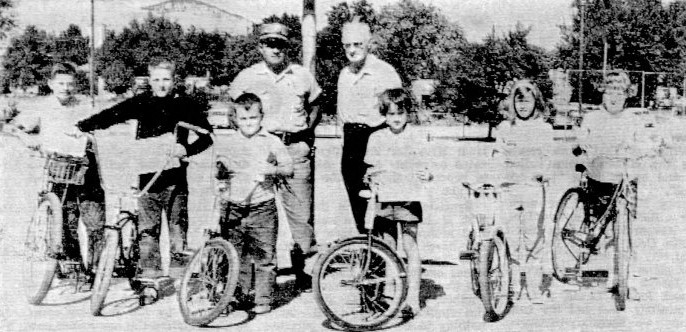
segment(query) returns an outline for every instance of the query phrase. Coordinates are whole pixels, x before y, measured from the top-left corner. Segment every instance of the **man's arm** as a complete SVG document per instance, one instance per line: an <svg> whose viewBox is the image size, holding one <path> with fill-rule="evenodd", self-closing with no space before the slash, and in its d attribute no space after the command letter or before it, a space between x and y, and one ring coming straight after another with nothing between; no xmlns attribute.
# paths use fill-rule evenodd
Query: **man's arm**
<svg viewBox="0 0 686 332"><path fill-rule="evenodd" d="M144 111L139 98L133 96L133 98L125 100L109 108L104 110L78 122L76 125L78 129L84 132L89 132L94 130L105 129L113 125L121 123L134 118L137 113Z"/></svg>

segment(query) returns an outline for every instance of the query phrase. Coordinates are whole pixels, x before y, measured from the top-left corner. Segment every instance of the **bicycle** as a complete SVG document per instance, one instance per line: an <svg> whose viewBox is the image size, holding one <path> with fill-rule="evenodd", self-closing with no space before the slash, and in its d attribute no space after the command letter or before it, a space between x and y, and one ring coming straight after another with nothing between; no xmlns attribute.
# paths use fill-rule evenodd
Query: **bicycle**
<svg viewBox="0 0 686 332"><path fill-rule="evenodd" d="M627 282L629 277L629 263L631 252L631 233L630 229L631 219L636 217L636 188L629 175L628 166L631 157L605 157L610 160L621 161L623 165L622 180L616 185L610 198L605 202L596 203L593 199L601 199L593 196L589 187L586 167L580 164L576 165L575 170L580 173L580 182L578 187L568 189L562 197L556 211L554 219L554 230L551 244L552 260L554 275L560 282L584 285L584 278L590 277L592 273L585 273L583 266L589 263L591 255L598 255L601 248L600 243L604 236L611 236L607 233L608 227L612 226L611 240L614 244L613 271L618 283L613 291L613 296L616 310L621 311L625 310L629 291ZM603 209L600 215L596 208Z"/></svg>
<svg viewBox="0 0 686 332"><path fill-rule="evenodd" d="M231 310L229 305L233 298L238 281L240 262L236 249L230 242L221 237L221 233L216 229L205 229L204 234L205 239L204 244L192 258L182 277L178 294L179 307L185 322L193 326L206 326L211 323L222 314L229 314ZM220 193L215 191L215 198L213 208L213 218L219 227L221 216L219 215ZM216 159L214 163L219 169L221 160ZM213 188L217 188L213 182Z"/></svg>
<svg viewBox="0 0 686 332"><path fill-rule="evenodd" d="M66 222L63 213L68 196L75 186L82 186L85 181L85 175L90 165L87 158L39 149L40 157L44 159L42 188L38 194L37 207L28 225L24 246L23 283L29 304L40 305L49 291L53 280L58 274L76 280L74 292L78 292L84 284L88 282L93 257L88 257L88 252L81 252L80 260L70 256L64 252L65 235L62 230ZM79 236L88 236L80 230L86 226L78 219ZM79 241L81 247L83 241L82 237ZM95 246L94 242L89 245ZM77 197L77 207L79 201Z"/></svg>
<svg viewBox="0 0 686 332"><path fill-rule="evenodd" d="M394 248L392 248L381 239L373 235L377 204L380 202L378 194L379 185L372 182L368 191L363 190L359 195L369 200L365 221L366 236L357 236L334 242L325 253L318 258L313 271L313 289L318 306L330 321L343 328L357 331L368 330L381 326L397 315L407 296L408 286L406 267Z"/></svg>
<svg viewBox="0 0 686 332"><path fill-rule="evenodd" d="M96 271L93 286L93 290L90 303L90 311L95 316L99 316L104 306L112 277L122 277L127 279L132 289L140 293L139 302L141 306L158 298L159 292L165 288L170 288L174 285L166 284L159 284L154 281L136 277L138 266L138 245L137 241L138 233L137 229L138 219L138 200L146 194L161 175L177 158L167 153L164 163L155 173L148 183L141 189L131 188L128 192L120 193L118 211L116 220L107 220L105 226L104 245ZM173 136L174 140L170 142L170 147L176 144L177 128L182 127L203 134L210 134L207 130L184 122L180 122L175 125Z"/></svg>
<svg viewBox="0 0 686 332"><path fill-rule="evenodd" d="M518 300L528 289L526 282L526 274L523 268L526 263L536 255L537 249L544 239L544 218L547 180L541 176L534 178L536 184L505 182L496 186L489 183L472 184L464 181L463 185L467 190L472 206L472 219L470 232L468 238L467 250L460 253L460 259L470 261L470 271L471 287L473 294L480 298L485 310L484 321L493 322L503 319L514 304L515 285L520 284ZM530 248L525 243L523 229L525 208L521 206L515 207L519 214L519 233L515 242L511 243L508 238L507 230L500 220L499 212L503 208L501 203L502 196L514 186L535 186L541 188L541 210L539 214L537 237ZM511 244L516 244L515 249L511 248ZM515 282L519 277L519 283Z"/></svg>

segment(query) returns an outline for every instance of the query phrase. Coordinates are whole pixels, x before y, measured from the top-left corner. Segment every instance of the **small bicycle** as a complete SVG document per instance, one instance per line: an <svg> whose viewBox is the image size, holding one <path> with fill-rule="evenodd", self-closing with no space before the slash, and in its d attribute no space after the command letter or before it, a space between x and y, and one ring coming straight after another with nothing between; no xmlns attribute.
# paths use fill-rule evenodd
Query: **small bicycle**
<svg viewBox="0 0 686 332"><path fill-rule="evenodd" d="M138 267L138 244L136 240L138 236L137 226L138 220L138 199L147 194L164 170L177 158L167 154L165 163L157 171L149 182L140 191L132 187L129 192L120 193L119 202L119 212L115 220L106 220L104 240L105 244L95 274L90 305L91 313L95 316L99 316L104 306L112 278L115 277L128 279L132 289L140 291L141 295L139 299L141 305L145 305L150 300L158 297L160 291L173 286L168 284L160 285L153 281L136 278ZM181 127L203 134L210 134L207 130L184 122L180 122L175 126L173 138L177 139L176 130ZM177 144L175 140L169 144Z"/></svg>
<svg viewBox="0 0 686 332"><path fill-rule="evenodd" d="M493 322L503 319L511 308L514 302L516 279L519 279L519 299L528 290L524 266L536 253L544 238L542 219L544 215L547 180L540 176L535 178L536 183L516 183L506 182L496 186L489 183L471 184L466 182L462 185L467 189L472 206L473 217L466 251L460 252L460 259L470 261L471 288L473 293L481 299L485 310L484 321ZM524 220L524 207L520 206L515 209L519 212L519 233L515 241L512 234L506 234L506 230L499 219L498 212L502 207L502 196L512 187L518 185L536 186L541 188L541 209L539 213L538 232L534 243L529 247L524 240L523 225L528 220Z"/></svg>
<svg viewBox="0 0 686 332"><path fill-rule="evenodd" d="M238 281L240 262L236 249L230 242L221 237L221 233L215 229L205 229L205 241L203 247L193 256L182 277L178 294L178 300L180 309L185 322L193 326L205 326L211 323L222 314L229 314L231 310L229 304L233 298ZM220 220L219 211L220 193L216 191L213 210L213 219L219 224ZM219 169L221 160L217 159L214 163Z"/></svg>
<svg viewBox="0 0 686 332"><path fill-rule="evenodd" d="M605 157L609 160L621 161L624 166L621 181L616 185L610 197L593 197L588 185L588 179L585 166L577 164L575 170L580 173L580 182L578 187L568 189L562 197L555 214L554 221L554 230L551 246L554 275L559 282L585 285L584 279L592 276L591 271L585 271L584 267L589 261L591 256L599 254L601 247L601 241L605 236L609 237L614 244L613 272L616 277L616 285L613 290L615 308L619 311L625 310L629 291L627 283L629 275L629 264L631 252L631 232L630 228L631 220L636 214L636 184L631 180L627 167L631 159L627 157Z"/></svg>
<svg viewBox="0 0 686 332"><path fill-rule="evenodd" d="M84 178L89 166L87 158L54 152L41 151L41 155L45 160L43 171L43 187L38 195L37 207L28 225L24 246L23 282L29 303L36 305L41 304L47 294L56 275L60 275L76 280L75 293L88 281L89 271L92 264L92 257L83 257L83 263L80 259L64 253L64 240L63 228L66 221L63 215L63 210L69 193L74 190L74 186L80 186L84 184Z"/></svg>
<svg viewBox="0 0 686 332"><path fill-rule="evenodd" d="M378 183L371 182L369 191L363 190L359 195L368 198L369 202L365 218L366 236L358 236L337 241L322 255L318 258L313 271L313 288L317 304L331 322L347 330L369 330L385 324L399 312L407 297L408 283L405 265L394 249L373 234L378 199Z"/></svg>

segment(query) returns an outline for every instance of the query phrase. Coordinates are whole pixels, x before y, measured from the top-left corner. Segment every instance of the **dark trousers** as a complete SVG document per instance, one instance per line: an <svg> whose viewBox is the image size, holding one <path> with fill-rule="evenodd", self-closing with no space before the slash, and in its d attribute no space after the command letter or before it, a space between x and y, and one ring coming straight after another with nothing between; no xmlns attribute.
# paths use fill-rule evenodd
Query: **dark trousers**
<svg viewBox="0 0 686 332"><path fill-rule="evenodd" d="M343 146L341 167L342 175L358 232L363 235L366 232L364 226L364 218L367 206L367 200L363 198L359 197L359 192L366 187L363 182L363 178L368 166L364 161L369 137L372 133L385 127L385 124L377 127L372 127L361 124L344 124L343 129Z"/></svg>
<svg viewBox="0 0 686 332"><path fill-rule="evenodd" d="M150 273L154 274L161 271L161 260L159 244L159 237L163 210L165 212L169 227L170 247L171 254L182 252L186 245L186 235L188 228L188 224L187 201L188 193L186 189L182 189L176 185L170 185L160 191L149 193L139 198L139 212L138 229L139 251L140 255L139 260L139 267L143 270L144 274Z"/></svg>
<svg viewBox="0 0 686 332"><path fill-rule="evenodd" d="M252 275L252 262L255 266L255 305L271 305L272 292L276 281L276 244L278 232L278 219L275 199L247 206L239 205L234 205L228 202L222 202L220 224L222 237L226 239L233 244L240 259L239 287L245 296L251 287Z"/></svg>

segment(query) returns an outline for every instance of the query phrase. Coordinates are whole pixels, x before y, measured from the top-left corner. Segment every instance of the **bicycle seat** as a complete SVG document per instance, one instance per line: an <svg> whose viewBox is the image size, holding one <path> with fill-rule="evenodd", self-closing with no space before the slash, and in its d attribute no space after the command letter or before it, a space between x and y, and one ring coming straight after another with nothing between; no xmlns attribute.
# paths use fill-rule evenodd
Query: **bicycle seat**
<svg viewBox="0 0 686 332"><path fill-rule="evenodd" d="M367 189L365 190L361 190L359 193L359 197L367 199L370 199L372 196L372 191Z"/></svg>
<svg viewBox="0 0 686 332"><path fill-rule="evenodd" d="M587 167L585 165L581 164L576 164L575 167L575 171L581 173L585 172L587 169Z"/></svg>

